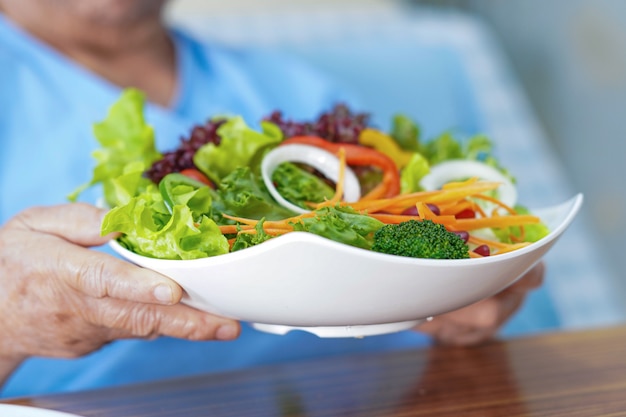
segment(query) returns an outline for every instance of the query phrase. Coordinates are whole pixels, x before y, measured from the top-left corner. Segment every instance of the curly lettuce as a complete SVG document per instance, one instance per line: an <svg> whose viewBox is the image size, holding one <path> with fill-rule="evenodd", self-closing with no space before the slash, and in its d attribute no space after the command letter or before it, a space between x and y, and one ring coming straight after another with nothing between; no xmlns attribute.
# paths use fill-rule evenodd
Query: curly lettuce
<svg viewBox="0 0 626 417"><path fill-rule="evenodd" d="M148 179L135 175L132 180L125 181L123 187L124 191L120 195L119 181L116 185L115 180L122 176L147 169L154 162L162 157L161 153L156 150L153 129L145 120L143 112L145 97L143 93L135 89L126 89L122 94L120 98L111 106L105 119L101 122L94 124L93 131L95 137L101 146L91 154L97 162L90 181L80 187L67 197L71 201L75 201L84 190L97 184L102 184L105 203L110 207L126 203L129 195L135 195L151 183Z"/></svg>
<svg viewBox="0 0 626 417"><path fill-rule="evenodd" d="M102 226L102 234L117 232L122 233L119 242L124 246L141 255L162 259L193 259L229 253L229 244L216 223L206 215L196 213L186 204L176 204L170 209L166 205L161 194L154 185L130 200L127 204L113 208L106 214ZM187 190L181 190L186 201L193 201L196 193L203 193L198 189L191 193ZM206 202L206 196L201 195L197 200Z"/></svg>
<svg viewBox="0 0 626 417"><path fill-rule="evenodd" d="M286 199L292 203L304 209L311 209L306 203L318 203L332 198L335 192L333 188L316 175L300 168L294 164L289 162L280 164L272 174L272 180L275 184L277 191Z"/></svg>
<svg viewBox="0 0 626 417"><path fill-rule="evenodd" d="M193 159L195 166L211 179L216 184L220 184L222 179L239 167L251 166L257 154L268 147L278 145L283 139L282 133L276 125L265 121L261 123L262 131L257 131L249 127L240 116L229 119L219 127L217 132L220 137L220 144L209 143L201 147L195 154Z"/></svg>

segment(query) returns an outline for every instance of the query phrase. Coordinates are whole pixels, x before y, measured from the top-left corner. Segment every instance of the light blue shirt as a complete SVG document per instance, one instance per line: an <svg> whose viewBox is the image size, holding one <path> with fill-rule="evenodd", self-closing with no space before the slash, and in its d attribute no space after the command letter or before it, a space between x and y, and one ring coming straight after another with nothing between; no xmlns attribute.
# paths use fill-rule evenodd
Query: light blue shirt
<svg viewBox="0 0 626 417"><path fill-rule="evenodd" d="M18 212L30 206L65 203L67 194L90 178L94 163L90 155L96 144L90 126L104 117L109 106L119 97L120 89L72 62L24 32L0 15L0 219L2 223ZM313 335L297 332L282 336L261 333L244 324L241 338L231 342L191 342L163 337L154 341L128 340L115 342L92 354L76 360L37 358L29 359L14 373L2 392L5 397L79 390L154 379L228 370L257 365L338 354L402 348L427 344L426 337L413 331L362 339L320 339ZM280 108L288 118L309 121L338 101L347 102L333 83L300 63L266 51L238 50L200 43L183 33L174 31L179 71L178 91L170 110L149 103L146 109L147 121L155 127L158 149L165 151L175 148L182 137L188 134L193 126L216 114L240 114L252 124ZM96 190L84 198L94 202L98 195Z"/></svg>

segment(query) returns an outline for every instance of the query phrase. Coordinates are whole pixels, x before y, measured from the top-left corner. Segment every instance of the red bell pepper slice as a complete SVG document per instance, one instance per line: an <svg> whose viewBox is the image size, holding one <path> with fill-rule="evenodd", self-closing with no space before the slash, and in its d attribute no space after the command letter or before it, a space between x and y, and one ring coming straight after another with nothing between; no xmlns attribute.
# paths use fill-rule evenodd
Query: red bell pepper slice
<svg viewBox="0 0 626 417"><path fill-rule="evenodd" d="M215 185L209 180L207 176L197 169L193 168L189 168L182 170L180 173L185 176L191 178L211 187L211 188L215 189Z"/></svg>

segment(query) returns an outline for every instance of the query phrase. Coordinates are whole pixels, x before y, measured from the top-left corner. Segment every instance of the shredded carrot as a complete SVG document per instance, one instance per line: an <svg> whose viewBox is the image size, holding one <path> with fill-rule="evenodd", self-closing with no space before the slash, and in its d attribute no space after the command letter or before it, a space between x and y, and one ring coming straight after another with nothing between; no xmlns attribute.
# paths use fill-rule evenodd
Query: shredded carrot
<svg viewBox="0 0 626 417"><path fill-rule="evenodd" d="M507 247L511 245L503 242L477 237L475 236L470 236L468 240L468 243L475 244L476 246L485 245L489 246L491 248L495 248L502 249Z"/></svg>
<svg viewBox="0 0 626 417"><path fill-rule="evenodd" d="M472 177L468 179L463 181L461 181L449 182L443 185L442 188L447 190L451 189L464 187L466 186L475 184L479 180L478 177Z"/></svg>
<svg viewBox="0 0 626 417"><path fill-rule="evenodd" d="M387 209L393 202L386 199L381 199L377 200L373 200L370 202L364 202L360 201L352 204L343 204L343 206L348 206L364 214L381 212L392 213L392 211Z"/></svg>
<svg viewBox="0 0 626 417"><path fill-rule="evenodd" d="M518 212L513 208L505 204L501 201L497 199L490 196L484 195L476 195L475 198L484 200L492 203L508 212L508 213L514 215ZM523 225L519 225L520 236L518 237L512 234L509 235L511 240L516 241L523 241L525 237L525 229ZM495 208L491 216L494 217L497 215Z"/></svg>
<svg viewBox="0 0 626 417"><path fill-rule="evenodd" d="M370 213L383 210L391 213L398 214L420 201L436 204L454 204L466 198L497 188L500 183L492 182L466 181L462 183L450 183L453 184L458 184L453 187L432 191L422 191L406 194L399 194L392 197L379 199L375 198L378 194L382 194L384 186L380 185L358 201L353 203L339 202L341 206L349 206L358 211L365 211ZM318 205L321 206L328 206L327 202Z"/></svg>
<svg viewBox="0 0 626 417"><path fill-rule="evenodd" d="M470 201L461 201L457 202L449 203L445 204L441 204L437 206L439 209L441 214L450 215L455 215L464 210L469 209L474 209L474 204Z"/></svg>
<svg viewBox="0 0 626 417"><path fill-rule="evenodd" d="M469 200L463 200L451 203L443 204L437 206L442 214L447 215L456 215L460 213L465 210L470 210L475 212L478 217L488 217L484 210L474 201Z"/></svg>
<svg viewBox="0 0 626 417"><path fill-rule="evenodd" d="M519 226L527 224L536 224L541 221L538 217L531 215L513 215L509 216L501 216L484 218L466 219L457 219L452 224L448 225L455 230L460 231L462 230L467 231L485 228L500 228L512 226Z"/></svg>
<svg viewBox="0 0 626 417"><path fill-rule="evenodd" d="M524 241L525 234L525 230L524 225L518 225L518 227L520 235L518 239L518 237L514 235L512 231L509 234L509 238L513 241ZM492 218L495 218L499 216L499 215L495 209L492 213Z"/></svg>
<svg viewBox="0 0 626 417"><path fill-rule="evenodd" d="M514 251L515 250L520 249L527 246L531 244L531 242L521 242L516 244L512 244L505 248L498 250L496 254L501 254Z"/></svg>
<svg viewBox="0 0 626 417"><path fill-rule="evenodd" d="M254 230L256 226L248 225L224 225L219 227L222 234L232 234ZM292 231L293 227L288 224L268 224L263 223L263 230L279 230Z"/></svg>
<svg viewBox="0 0 626 417"><path fill-rule="evenodd" d="M315 214L313 211L308 213L304 213L299 215L284 219L275 221L265 221L264 224L269 227L273 227L283 225L287 225L290 223L294 223L299 221L300 219L314 216ZM236 222L251 226L256 226L259 220L243 218L229 215L224 213L222 216L230 220L236 221Z"/></svg>
<svg viewBox="0 0 626 417"><path fill-rule="evenodd" d="M468 243L478 246L483 245L487 245L490 249L490 250L494 251L493 255L501 254L513 251L527 246L531 244L530 242L523 242L511 244L478 237L474 236L469 236Z"/></svg>
<svg viewBox="0 0 626 417"><path fill-rule="evenodd" d="M517 214L516 210L513 208L505 204L501 201L493 197L486 195L479 194L474 196L473 197L473 198L480 199L491 202L492 203L506 210L509 214L513 214L513 215Z"/></svg>
<svg viewBox="0 0 626 417"><path fill-rule="evenodd" d="M336 182L336 188L334 196L330 199L328 203L335 204L342 200L344 190L344 186L346 165L346 152L344 147L340 147L337 152L337 156L339 157L339 169L338 178Z"/></svg>
<svg viewBox="0 0 626 417"><path fill-rule="evenodd" d="M337 152L337 156L339 157L339 168L338 177L335 188L335 192L332 198L323 202L319 203L313 203L307 204L313 209L317 209L321 208L335 205L341 201L343 196L344 190L345 179L346 161L346 153L344 147L340 147Z"/></svg>
<svg viewBox="0 0 626 417"><path fill-rule="evenodd" d="M378 213L369 214L369 216L387 224L397 224L411 220L423 220L423 218L419 216L405 215L386 214ZM444 224L450 223L454 221L454 216L437 216L431 219L433 222L446 225Z"/></svg>
<svg viewBox="0 0 626 417"><path fill-rule="evenodd" d="M266 233L270 235L279 235L287 233L293 231L293 229L289 230L290 229L270 228L265 228L264 226L263 231ZM246 230L242 230L238 233L243 234L257 234L257 230L255 229L244 229Z"/></svg>
<svg viewBox="0 0 626 417"><path fill-rule="evenodd" d="M474 211L481 217L487 217L487 215L480 205L476 204L473 201L472 204L474 207Z"/></svg>
<svg viewBox="0 0 626 417"><path fill-rule="evenodd" d="M398 195L392 198L365 200L362 199L357 202L343 205L348 205L356 210L365 210L369 212L385 210L384 211L395 213L399 213L410 207L414 206L417 201L425 201L432 197L441 193L441 191L423 191L414 193Z"/></svg>
<svg viewBox="0 0 626 417"><path fill-rule="evenodd" d="M449 202L478 195L484 192L496 189L500 184L493 182L479 182L475 184L465 187L461 187L450 189L442 189L440 194L434 197L430 202L434 204Z"/></svg>
<svg viewBox="0 0 626 417"><path fill-rule="evenodd" d="M387 188L387 186L384 181L383 181L367 193L365 196L361 197L362 198L358 201L369 201L378 199L382 198L386 194Z"/></svg>
<svg viewBox="0 0 626 417"><path fill-rule="evenodd" d="M222 234L233 234L238 233L240 229L241 231L241 226L239 225L220 225L219 228Z"/></svg>
<svg viewBox="0 0 626 417"><path fill-rule="evenodd" d="M352 207L356 210L367 210L371 213L374 206L377 210L382 210L396 214L403 211L419 202L434 204L438 206L442 206L446 205L453 207L461 203L468 204L467 198L472 197L486 191L492 190L497 187L497 183L489 183L479 183L465 187L458 187L450 190L446 189L431 191L424 191L399 195L391 198L378 200L360 200L356 203L346 204Z"/></svg>
<svg viewBox="0 0 626 417"><path fill-rule="evenodd" d="M519 226L520 235L518 236L517 236L512 233L509 234L509 238L514 242L524 242L525 240L525 230L524 226Z"/></svg>
<svg viewBox="0 0 626 417"><path fill-rule="evenodd" d="M438 217L430 208L426 203L422 202L417 202L416 205L417 210L420 217L420 218L425 219L433 220L434 218Z"/></svg>
<svg viewBox="0 0 626 417"><path fill-rule="evenodd" d="M223 217L237 222L249 225L256 225L257 221L259 220L248 219L229 215L225 213L221 213Z"/></svg>
<svg viewBox="0 0 626 417"><path fill-rule="evenodd" d="M404 215L386 214L376 213L372 213L374 214L369 214L369 216L378 220L386 224L397 224L411 220L421 220L420 216Z"/></svg>

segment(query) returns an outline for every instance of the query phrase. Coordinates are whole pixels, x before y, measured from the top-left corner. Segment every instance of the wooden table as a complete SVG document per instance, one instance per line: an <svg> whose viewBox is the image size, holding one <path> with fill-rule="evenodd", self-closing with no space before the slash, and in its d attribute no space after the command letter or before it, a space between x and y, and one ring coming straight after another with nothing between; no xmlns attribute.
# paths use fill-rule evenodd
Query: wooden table
<svg viewBox="0 0 626 417"><path fill-rule="evenodd" d="M626 416L626 326L582 332L551 334L490 344L477 348L461 348L437 347L423 350L353 356L259 368L238 372L210 375L80 393L13 399L4 402L61 410L89 417L194 417L199 416L238 417L275 416L503 416Z"/></svg>

